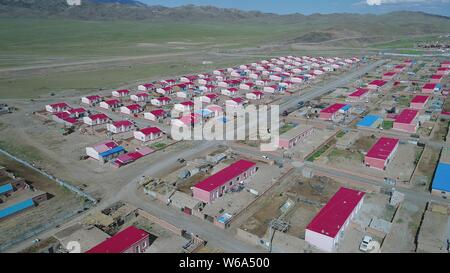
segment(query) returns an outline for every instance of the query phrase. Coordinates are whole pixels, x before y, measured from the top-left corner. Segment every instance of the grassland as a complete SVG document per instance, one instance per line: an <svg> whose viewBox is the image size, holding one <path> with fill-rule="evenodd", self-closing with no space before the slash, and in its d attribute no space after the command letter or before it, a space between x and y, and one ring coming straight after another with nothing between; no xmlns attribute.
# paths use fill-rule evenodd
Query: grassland
<svg viewBox="0 0 450 273"><path fill-rule="evenodd" d="M151 64L141 64L129 66L119 66L98 70L94 69L92 70L60 72L41 75L35 75L27 78L7 79L0 79L0 86L2 86L0 93L0 98L36 98L42 95L48 95L51 93L57 93L65 90L70 91L72 95L79 94L85 94L98 91L98 90L111 89L134 84L140 81L148 81L162 77L166 77L186 74L191 72L206 71L210 71L215 68L221 68L231 65L235 65L248 59L238 58L234 60L220 60L210 65L203 65L199 59L194 63L184 60L163 62Z"/></svg>
<svg viewBox="0 0 450 273"><path fill-rule="evenodd" d="M107 56L120 56L141 55L180 50L191 47L214 46L229 48L255 46L269 38L274 39L285 37L292 28L280 28L276 26L266 26L262 27L256 24L203 24L159 23L141 21L137 22L123 21L89 21L37 19L0 19L0 52L11 54L20 54L46 56L90 57Z"/></svg>

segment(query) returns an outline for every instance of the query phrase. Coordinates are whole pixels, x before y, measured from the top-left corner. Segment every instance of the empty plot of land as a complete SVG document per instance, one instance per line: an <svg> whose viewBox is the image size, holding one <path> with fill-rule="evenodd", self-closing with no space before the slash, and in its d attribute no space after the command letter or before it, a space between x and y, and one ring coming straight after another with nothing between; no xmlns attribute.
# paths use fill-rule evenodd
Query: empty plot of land
<svg viewBox="0 0 450 273"><path fill-rule="evenodd" d="M79 211L81 211L88 205L78 196L38 173L0 154L0 164L16 174L16 176L22 177L34 187L39 190L49 193L51 198L35 207L29 209L20 213L3 220L0 226L0 244L1 248L5 248L16 242L20 242L32 236L37 232L50 228L54 225L60 224L63 221L74 215Z"/></svg>

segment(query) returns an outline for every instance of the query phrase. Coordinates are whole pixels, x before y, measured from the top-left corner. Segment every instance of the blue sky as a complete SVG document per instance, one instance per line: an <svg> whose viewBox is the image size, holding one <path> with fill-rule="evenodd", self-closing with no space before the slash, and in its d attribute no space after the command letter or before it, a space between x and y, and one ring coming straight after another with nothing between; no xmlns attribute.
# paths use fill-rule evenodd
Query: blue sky
<svg viewBox="0 0 450 273"><path fill-rule="evenodd" d="M210 5L228 8L236 8L244 10L257 10L265 12L270 12L282 14L294 13L298 12L303 14L322 13L348 12L353 13L374 13L376 14L399 10L403 10L422 11L435 14L450 16L450 0L339 0L337 1L327 0L239 0L139 0L142 2L152 5L161 5L171 7L189 4L200 5Z"/></svg>

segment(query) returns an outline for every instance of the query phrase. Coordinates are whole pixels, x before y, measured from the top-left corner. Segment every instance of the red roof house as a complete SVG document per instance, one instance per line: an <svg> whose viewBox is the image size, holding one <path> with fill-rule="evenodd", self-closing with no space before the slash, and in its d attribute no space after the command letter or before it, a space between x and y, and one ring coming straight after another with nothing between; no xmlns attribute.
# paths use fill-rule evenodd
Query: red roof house
<svg viewBox="0 0 450 273"><path fill-rule="evenodd" d="M149 127L134 132L134 138L140 141L145 142L154 140L162 137L162 132L159 128L155 127Z"/></svg>
<svg viewBox="0 0 450 273"><path fill-rule="evenodd" d="M114 109L119 107L120 103L120 101L116 99L113 99L109 100L100 102L99 106L102 108L107 109Z"/></svg>
<svg viewBox="0 0 450 273"><path fill-rule="evenodd" d="M426 83L422 88L422 93L433 93L436 87L436 83Z"/></svg>
<svg viewBox="0 0 450 273"><path fill-rule="evenodd" d="M362 205L365 193L364 192L342 187L341 187L322 209L319 212L307 226L305 232L305 241L323 251L330 252L334 252L345 229L348 225L351 219L355 217Z"/></svg>
<svg viewBox="0 0 450 273"><path fill-rule="evenodd" d="M398 147L399 141L398 139L393 138L381 137L372 147L367 153L364 160L365 165L374 168L376 168L384 171L387 165L393 157Z"/></svg>
<svg viewBox="0 0 450 273"><path fill-rule="evenodd" d="M121 113L129 115L134 115L139 113L142 109L140 105L138 104L131 104L133 105L122 106L120 109Z"/></svg>
<svg viewBox="0 0 450 273"><path fill-rule="evenodd" d="M109 122L110 118L105 114L101 113L97 114L94 114L87 117L83 117L83 122L86 124L91 126L104 124Z"/></svg>
<svg viewBox="0 0 450 273"><path fill-rule="evenodd" d="M89 105L92 105L101 101L102 99L102 97L98 95L93 95L89 96L86 96L81 98L81 102Z"/></svg>
<svg viewBox="0 0 450 273"><path fill-rule="evenodd" d="M158 110L153 110L149 112L144 113L144 118L149 120L156 121L157 121L166 117L167 117L167 115L166 111L161 109L156 109Z"/></svg>
<svg viewBox="0 0 450 273"><path fill-rule="evenodd" d="M216 199L220 197L229 189L236 186L240 183L242 183L248 178L256 172L256 163L250 161L244 160L239 160L218 172L212 175L200 182L195 185L192 189L193 193L193 197L203 202L208 203L212 203Z"/></svg>
<svg viewBox="0 0 450 273"><path fill-rule="evenodd" d="M388 81L394 78L397 73L395 72L388 72L384 74L383 73L382 80L387 81Z"/></svg>
<svg viewBox="0 0 450 273"><path fill-rule="evenodd" d="M416 121L417 116L419 115L419 111L414 109L404 109L396 118L393 125L393 129L410 133L414 133L416 132L418 127L418 123Z"/></svg>
<svg viewBox="0 0 450 273"><path fill-rule="evenodd" d="M112 91L112 96L122 98L120 97L125 97L129 95L130 91L125 89L121 90Z"/></svg>
<svg viewBox="0 0 450 273"><path fill-rule="evenodd" d="M448 75L450 72L450 68L446 67L440 67L442 68L438 68L436 72L436 75Z"/></svg>
<svg viewBox="0 0 450 273"><path fill-rule="evenodd" d="M71 108L68 104L64 102L59 102L61 103L57 103L46 105L45 110L51 113L64 112L70 109Z"/></svg>
<svg viewBox="0 0 450 273"><path fill-rule="evenodd" d="M323 120L334 120L339 110L346 106L346 104L337 103L332 105L331 105L326 108L321 110L319 118Z"/></svg>
<svg viewBox="0 0 450 273"><path fill-rule="evenodd" d="M357 90L352 93L348 95L348 100L351 101L360 101L367 97L369 93L369 89L365 88L358 88Z"/></svg>
<svg viewBox="0 0 450 273"><path fill-rule="evenodd" d="M167 97L157 97L159 98L155 98L151 100L151 104L157 106L163 106L169 104L171 101L171 99Z"/></svg>
<svg viewBox="0 0 450 273"><path fill-rule="evenodd" d="M386 85L387 81L381 80L374 80L372 81L368 84L368 88L373 90L377 90L381 88L385 85Z"/></svg>
<svg viewBox="0 0 450 273"><path fill-rule="evenodd" d="M430 83L440 83L442 80L444 76L442 75L432 75L430 79Z"/></svg>
<svg viewBox="0 0 450 273"><path fill-rule="evenodd" d="M148 248L150 244L149 235L145 230L139 229L134 226L130 226L111 237L87 251L86 253L142 253Z"/></svg>
<svg viewBox="0 0 450 273"><path fill-rule="evenodd" d="M417 95L411 100L410 107L410 108L417 109L423 109L425 105L429 99L429 96L421 95Z"/></svg>
<svg viewBox="0 0 450 273"><path fill-rule="evenodd" d="M130 96L130 98L132 101L139 102L147 102L149 98L149 94L147 93L136 93L138 94L134 94Z"/></svg>
<svg viewBox="0 0 450 273"><path fill-rule="evenodd" d="M131 121L127 120L119 120L121 121L117 121L110 124L107 124L107 130L115 134L120 133L131 131L134 127L134 125Z"/></svg>

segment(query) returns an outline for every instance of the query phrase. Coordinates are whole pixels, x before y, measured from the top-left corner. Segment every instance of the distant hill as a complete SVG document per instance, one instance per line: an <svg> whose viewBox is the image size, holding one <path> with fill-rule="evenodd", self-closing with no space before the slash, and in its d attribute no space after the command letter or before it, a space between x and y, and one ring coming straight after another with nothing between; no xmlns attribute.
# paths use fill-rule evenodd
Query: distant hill
<svg viewBox="0 0 450 273"><path fill-rule="evenodd" d="M135 6L139 6L143 7L147 5L139 1L131 0L87 0L89 1L99 3L108 4L118 4Z"/></svg>
<svg viewBox="0 0 450 273"><path fill-rule="evenodd" d="M83 0L81 6L68 6L65 0L0 0L0 18L15 18L66 19L99 21L106 20L144 21L166 23L197 24L195 23L208 24L224 23L253 25L263 27L270 24L291 30L295 28L291 41L298 42L312 43L351 37L365 36L369 37L380 36L427 34L434 33L450 33L450 17L434 15L419 12L395 12L381 15L365 14L350 14L346 13L334 14L315 14L307 16L299 14L280 15L255 11L245 11L234 9L227 9L210 6L198 6L192 5L170 8L162 6L149 6L134 0Z"/></svg>

